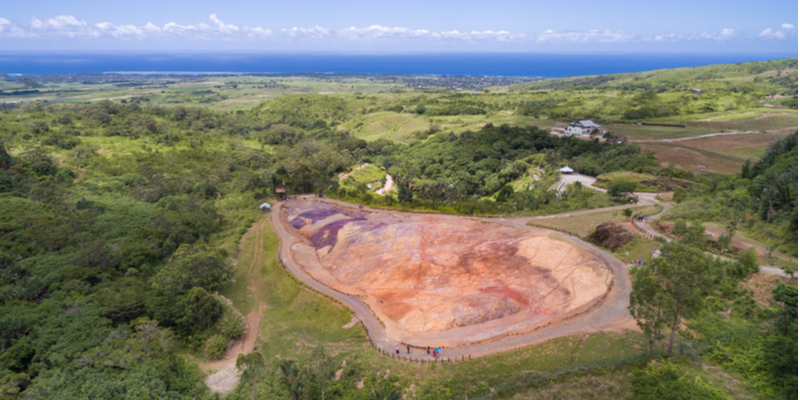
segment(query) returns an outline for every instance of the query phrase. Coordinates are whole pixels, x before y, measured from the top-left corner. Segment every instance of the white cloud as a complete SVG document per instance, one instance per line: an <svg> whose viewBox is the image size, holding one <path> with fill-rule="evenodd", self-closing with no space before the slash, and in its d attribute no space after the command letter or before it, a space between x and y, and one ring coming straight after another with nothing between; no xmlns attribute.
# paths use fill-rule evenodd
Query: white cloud
<svg viewBox="0 0 800 400"><path fill-rule="evenodd" d="M295 27L288 29L281 29L281 33L286 36L290 38L304 38L321 39L329 36L330 32L329 29L319 26L315 26L310 28L300 27Z"/></svg>
<svg viewBox="0 0 800 400"><path fill-rule="evenodd" d="M395 37L396 38L421 37L430 36L431 32L423 29L414 30L406 28L394 27L388 27L377 25L370 25L372 26L361 28L351 27L343 29L337 32L338 36L349 39L368 38L374 39L379 38Z"/></svg>
<svg viewBox="0 0 800 400"><path fill-rule="evenodd" d="M31 29L75 30L84 27L88 24L84 21L81 21L70 15L61 15L42 21L35 17L31 17Z"/></svg>
<svg viewBox="0 0 800 400"><path fill-rule="evenodd" d="M771 28L767 28L762 31L758 36L765 39L783 39L790 35L794 37L794 25L786 23L781 25L782 30L777 30L773 31Z"/></svg>
<svg viewBox="0 0 800 400"><path fill-rule="evenodd" d="M668 34L662 34L651 37L647 37L642 40L650 42L673 43L684 39L683 37L674 33L670 33Z"/></svg>
<svg viewBox="0 0 800 400"><path fill-rule="evenodd" d="M688 40L711 40L723 42L728 41L734 38L739 35L732 29L724 28L720 32L716 33L712 32L710 33L705 31L693 34Z"/></svg>
<svg viewBox="0 0 800 400"><path fill-rule="evenodd" d="M27 27L0 17L0 38L83 38L87 39L98 38L140 40L205 40L300 41L393 41L410 40L418 42L426 41L434 43L449 42L515 42L536 44L561 43L645 43L649 42L670 43L685 41L712 41L725 42L743 36L732 29L727 28L717 32L697 32L689 36L667 33L648 36L637 36L624 31L601 30L575 31L564 31L548 30L535 34L516 33L505 30L459 30L437 31L427 29L370 25L359 27L354 26L336 30L321 26L284 28L272 30L268 28L241 26L223 21L215 14L209 14L208 21L189 24L170 22L160 26L148 22L143 25L121 24L105 21L91 24L71 15L60 15L43 19L32 17ZM778 31L767 27L758 35L762 38L779 39L796 35L794 24L784 23Z"/></svg>
<svg viewBox="0 0 800 400"><path fill-rule="evenodd" d="M4 18L0 18L0 37L20 38L25 36L25 32L9 20Z"/></svg>
<svg viewBox="0 0 800 400"><path fill-rule="evenodd" d="M216 14L211 14L209 18L219 31L221 33L225 34L234 32L239 30L239 27L231 24L224 24L221 20L217 18Z"/></svg>
<svg viewBox="0 0 800 400"><path fill-rule="evenodd" d="M540 43L561 42L586 43L615 43L632 41L636 39L634 36L623 31L619 31L613 32L608 30L602 31L598 30L582 31L561 31L547 30L536 36L536 41Z"/></svg>

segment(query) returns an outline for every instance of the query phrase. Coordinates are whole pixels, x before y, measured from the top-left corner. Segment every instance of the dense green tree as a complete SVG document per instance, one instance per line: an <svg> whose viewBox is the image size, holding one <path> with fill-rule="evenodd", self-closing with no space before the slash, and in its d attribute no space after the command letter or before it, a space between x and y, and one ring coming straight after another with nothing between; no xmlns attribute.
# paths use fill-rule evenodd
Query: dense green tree
<svg viewBox="0 0 800 400"><path fill-rule="evenodd" d="M280 384L287 392L293 400L299 400L303 399L307 391L307 387L308 383L306 379L307 372L305 367L292 360L284 360L278 365L281 373Z"/></svg>
<svg viewBox="0 0 800 400"><path fill-rule="evenodd" d="M663 290L663 283L651 262L643 266L632 270L630 301L628 309L648 341L647 356L649 357L656 341L663 339L663 329L666 323L665 316L672 299L667 296Z"/></svg>
<svg viewBox="0 0 800 400"><path fill-rule="evenodd" d="M635 191L636 187L636 182L612 182L609 187L608 192L611 196L616 197L623 196L631 194Z"/></svg>
<svg viewBox="0 0 800 400"><path fill-rule="evenodd" d="M224 255L218 250L210 248L206 245L190 245L184 244L179 247L168 263L153 279L154 287L161 291L177 294L187 293L192 287L199 287L211 291L216 291L228 280L232 272L224 260Z"/></svg>
<svg viewBox="0 0 800 400"><path fill-rule="evenodd" d="M325 400L325 395L335 375L337 366L335 360L329 356L322 345L318 345L311 354L311 366L314 377L316 381L316 387L320 390L321 400Z"/></svg>
<svg viewBox="0 0 800 400"><path fill-rule="evenodd" d="M217 299L201 287L193 287L186 295L181 297L179 301L182 304L184 312L182 317L177 321L178 325L188 332L192 332L209 328L215 324L222 316L224 312L224 307Z"/></svg>
<svg viewBox="0 0 800 400"><path fill-rule="evenodd" d="M672 352L673 344L679 321L683 318L694 316L703 306L702 297L703 290L707 288L713 277L712 264L710 257L698 249L683 244L671 242L662 247L662 255L654 260L655 277L660 281L664 295L663 300L665 316L671 325L671 329L668 352Z"/></svg>
<svg viewBox="0 0 800 400"><path fill-rule="evenodd" d="M243 371L241 377L242 382L246 383L250 387L252 398L253 400L257 400L257 385L262 379L266 371L266 365L260 352L254 351L247 355L241 354L237 355L236 365L237 369Z"/></svg>

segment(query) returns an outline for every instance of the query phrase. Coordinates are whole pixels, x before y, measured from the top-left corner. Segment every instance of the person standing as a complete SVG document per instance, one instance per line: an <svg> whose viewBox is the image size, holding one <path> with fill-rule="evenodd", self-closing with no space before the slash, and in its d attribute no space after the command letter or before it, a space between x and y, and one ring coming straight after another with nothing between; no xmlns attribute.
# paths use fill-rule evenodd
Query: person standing
<svg viewBox="0 0 800 400"><path fill-rule="evenodd" d="M410 345L407 345L407 354L410 354Z"/></svg>
<svg viewBox="0 0 800 400"><path fill-rule="evenodd" d="M396 354L399 355L399 346L396 346Z"/></svg>
<svg viewBox="0 0 800 400"><path fill-rule="evenodd" d="M427 355L430 355L430 348L431 347L427 346L426 351Z"/></svg>

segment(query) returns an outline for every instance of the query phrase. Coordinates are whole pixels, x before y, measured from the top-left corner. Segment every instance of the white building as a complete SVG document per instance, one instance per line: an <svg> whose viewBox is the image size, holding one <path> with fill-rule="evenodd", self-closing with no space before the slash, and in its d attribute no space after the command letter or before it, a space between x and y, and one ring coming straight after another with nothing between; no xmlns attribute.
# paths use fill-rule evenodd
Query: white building
<svg viewBox="0 0 800 400"><path fill-rule="evenodd" d="M566 135L571 135L575 136L588 135L595 129L602 132L602 127L596 124L590 120L581 120L581 121L570 123L568 127L564 130Z"/></svg>
<svg viewBox="0 0 800 400"><path fill-rule="evenodd" d="M575 171L573 169L567 166L564 167L560 169L560 171L563 174L571 174Z"/></svg>

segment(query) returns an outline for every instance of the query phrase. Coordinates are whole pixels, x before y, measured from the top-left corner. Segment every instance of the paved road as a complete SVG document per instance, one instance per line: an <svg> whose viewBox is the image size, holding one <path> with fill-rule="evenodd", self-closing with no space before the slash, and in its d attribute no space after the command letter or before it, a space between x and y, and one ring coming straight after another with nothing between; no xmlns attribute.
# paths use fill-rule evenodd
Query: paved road
<svg viewBox="0 0 800 400"><path fill-rule="evenodd" d="M627 266L611 254L568 235L546 231L571 242L575 245L600 257L607 263L614 277L614 283L612 289L603 302L589 313L529 333L504 337L494 340L442 350L442 357L458 359L483 356L516 349L557 337L601 330L612 330L629 323L631 319L627 307L631 290ZM352 309L357 317L363 324L373 343L383 351L392 354L398 345L405 348L403 344L388 336L380 322L360 298L338 292L317 281L307 273L293 257L292 248L305 239L293 233L284 220L281 209L284 203L280 202L275 205L270 219L273 227L281 242L281 246L278 255L286 268L310 287L340 301ZM524 221L513 219L478 218L487 221L533 231L545 231L525 225ZM423 350L413 348L411 358L430 360ZM313 199L346 207L353 208L352 204L329 199ZM402 215L411 214L396 211L374 210L380 212ZM407 356L404 350L400 356Z"/></svg>

